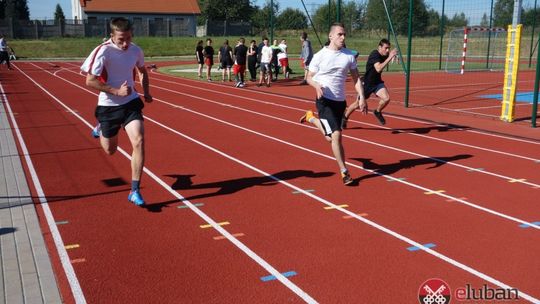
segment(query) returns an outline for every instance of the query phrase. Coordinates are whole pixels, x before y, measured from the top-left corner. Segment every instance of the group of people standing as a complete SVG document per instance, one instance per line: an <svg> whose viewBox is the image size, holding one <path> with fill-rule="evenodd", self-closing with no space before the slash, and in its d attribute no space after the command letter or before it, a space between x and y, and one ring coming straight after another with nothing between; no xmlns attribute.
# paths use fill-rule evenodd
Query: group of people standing
<svg viewBox="0 0 540 304"><path fill-rule="evenodd" d="M249 71L250 81L257 82L257 69L260 69L258 86L265 85L269 87L271 82L277 81L279 74L283 74L285 79L289 79L292 70L289 66L287 41L283 39L278 43L277 38L270 46L268 37L264 37L258 46L256 40L251 40L249 46L245 46L245 38L240 38L234 48L229 45L229 41L225 40L223 44L219 49L217 55L219 65L217 70L222 70L222 82L228 81L232 81L231 74L231 69L235 79L236 87L245 87L244 77L245 71ZM198 77L203 79L203 68L206 68L206 80L212 82L211 71L214 61L215 50L212 45L212 39L208 38L206 41L206 46L203 46L203 41L199 40L196 47L195 53L198 65ZM301 36L302 46L302 51L301 56L302 62L302 66L306 69L305 76L307 75L307 69L309 62L313 56L313 52L310 41L306 39L308 34L304 32ZM307 84L305 77L301 84Z"/></svg>

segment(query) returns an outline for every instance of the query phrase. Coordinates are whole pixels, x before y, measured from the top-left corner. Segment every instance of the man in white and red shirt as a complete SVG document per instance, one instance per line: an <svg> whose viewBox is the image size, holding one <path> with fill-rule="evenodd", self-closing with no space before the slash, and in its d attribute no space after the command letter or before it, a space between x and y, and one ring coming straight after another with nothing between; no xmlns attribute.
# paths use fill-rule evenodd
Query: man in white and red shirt
<svg viewBox="0 0 540 304"><path fill-rule="evenodd" d="M145 102L152 102L152 97L149 92L149 83L148 76L144 63L144 55L142 49L131 42L132 38L132 24L127 18L113 18L110 24L111 30L111 38L93 50L80 69L86 73L86 86L100 91L95 115L100 124L92 131L100 137L101 146L110 156L117 150L118 140L118 133L121 127L125 129L133 148L131 165L132 169L132 188L128 197L129 201L139 206L144 205L144 201L139 191L144 161L144 141L142 109L144 105L135 89L135 76L138 71L143 89Z"/></svg>

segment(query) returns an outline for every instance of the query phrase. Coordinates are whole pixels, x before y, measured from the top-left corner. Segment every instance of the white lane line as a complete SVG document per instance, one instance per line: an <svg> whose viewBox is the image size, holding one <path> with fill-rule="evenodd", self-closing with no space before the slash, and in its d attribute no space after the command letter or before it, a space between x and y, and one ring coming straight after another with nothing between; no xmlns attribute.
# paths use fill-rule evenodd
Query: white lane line
<svg viewBox="0 0 540 304"><path fill-rule="evenodd" d="M499 138L533 144L540 145L540 142L536 142L502 135L493 134L475 130L462 129L463 131L488 136L494 136ZM283 95L279 95L274 93L258 91L250 91L248 92L271 96L275 98L278 98L294 100L313 105L314 102L305 99ZM190 85L188 84L170 81L154 77L153 79L169 83L193 88L215 93L217 91L199 86ZM432 125L432 123L428 123L424 121L387 114L395 119L415 122L421 124ZM233 96L239 98L257 102L262 102L259 100L230 93L220 92L220 94ZM269 104L277 106L302 111L306 109L287 106L278 103L266 102ZM348 120L357 123L374 127L378 127L390 130L393 128L384 127L359 121ZM151 71L153 74L161 76L178 80L178 77L175 77ZM421 134L411 134L435 140L440 140L436 137L433 137ZM218 86L222 88L235 89L235 88L224 86L217 84L208 84L211 85ZM182 80L200 83L194 80L182 78ZM450 143L459 145L459 142L450 142ZM498 151L490 151L496 153ZM514 156L519 157L519 154ZM511 156L515 155L509 154Z"/></svg>
<svg viewBox="0 0 540 304"><path fill-rule="evenodd" d="M48 203L37 174L26 145L14 116L2 84L0 82L0 88L2 99L3 99L9 113L13 127L29 170L33 184L35 188L49 228L63 268L69 284L71 291L76 303L81 304L87 303L86 302L85 298L67 252L63 241L57 227L56 222L49 207ZM15 64L14 66L22 72Z"/></svg>
<svg viewBox="0 0 540 304"><path fill-rule="evenodd" d="M163 124L145 115L146 119L167 130L206 148L222 156L276 181L294 190L302 193L326 205L346 214L394 237L420 249L452 265L478 277L502 288L514 288L498 280L444 255L402 235L394 231L372 221L366 219L325 199L304 190L288 182L281 180L266 172L221 151L193 138ZM540 303L539 300L521 291L519 296L533 303ZM235 125L201 113L200 115L222 122L229 125L235 126ZM247 129L240 127L239 128L270 138L269 136ZM321 155L327 158L333 158L314 151L311 152ZM271 138L280 142L286 143L286 142L275 138ZM190 209L199 209L192 205L191 204ZM183 110L194 112L184 107ZM289 145L295 146L301 148L301 147L289 143ZM526 224L533 225L531 222ZM156 98L159 101L163 101Z"/></svg>
<svg viewBox="0 0 540 304"><path fill-rule="evenodd" d="M325 154L297 145L268 135L246 128L240 126L203 113L198 112L185 107L181 106L156 98L154 99L170 106L184 110L236 128L282 143L310 153L315 154L330 159L335 160L334 158ZM469 202L460 198L443 193L436 193L435 196L440 196L450 200L455 203L460 203L481 211L521 224L526 224L533 228L540 230L540 226L500 212ZM437 190L428 188L388 175L383 174L349 162L345 162L350 166L375 174L420 190L423 192L434 192ZM222 103L216 102L212 100L192 95L182 93L178 93L194 98L220 104L224 106L231 107L230 105ZM86 89L68 80L58 76L55 76L77 87L94 95L98 95L97 94ZM308 128L314 128L314 127L296 123L294 124ZM277 117L276 119L289 123L291 122ZM259 114L268 117L272 118L272 116L264 114ZM474 170L480 173L484 171Z"/></svg>
<svg viewBox="0 0 540 304"><path fill-rule="evenodd" d="M142 169L147 174L166 190L189 207L196 214L209 224L243 252L263 268L269 273L275 276L280 282L306 302L309 303L319 303L277 270L271 265L222 227L215 221L176 191L146 167ZM19 69L26 77L58 103L84 123L90 129L94 127L81 116L61 101L37 82L35 80L20 69ZM131 161L131 156L120 147L118 147L118 151L122 154ZM88 90L84 90L95 95L97 94ZM52 73L42 69L44 71L52 75ZM55 223L54 218L51 223ZM54 75L59 78L61 77Z"/></svg>

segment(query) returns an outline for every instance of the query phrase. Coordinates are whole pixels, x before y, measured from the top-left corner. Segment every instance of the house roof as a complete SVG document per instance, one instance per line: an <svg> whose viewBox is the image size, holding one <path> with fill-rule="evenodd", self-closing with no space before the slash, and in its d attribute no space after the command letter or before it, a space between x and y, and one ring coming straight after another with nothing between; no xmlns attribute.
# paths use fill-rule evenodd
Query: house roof
<svg viewBox="0 0 540 304"><path fill-rule="evenodd" d="M92 12L111 13L109 12L122 13L133 13L156 14L201 14L197 0L118 0L80 0L81 6L85 13Z"/></svg>

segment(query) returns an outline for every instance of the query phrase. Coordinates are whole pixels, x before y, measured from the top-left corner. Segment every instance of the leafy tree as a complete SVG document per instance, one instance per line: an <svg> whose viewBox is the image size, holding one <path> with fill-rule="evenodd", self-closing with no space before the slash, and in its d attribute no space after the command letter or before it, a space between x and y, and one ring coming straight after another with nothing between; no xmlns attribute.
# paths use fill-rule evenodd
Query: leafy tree
<svg viewBox="0 0 540 304"><path fill-rule="evenodd" d="M59 5L61 4L57 4L56 7L55 11L54 16L55 23L59 22L62 23L65 21L65 16L61 6Z"/></svg>
<svg viewBox="0 0 540 304"><path fill-rule="evenodd" d="M26 0L3 0L2 3L4 7L4 18L12 18L15 20L29 20L30 15L28 7L27 2Z"/></svg>
<svg viewBox="0 0 540 304"><path fill-rule="evenodd" d="M260 9L256 6L255 12L252 16L251 20L252 24L253 27L258 29L260 30L265 29L269 29L270 27L270 13L271 15L270 1L268 0L267 1L264 7ZM277 1L274 1L273 4L274 5L273 10L274 14L274 18L278 15L279 11L279 5ZM273 21L276 22L276 20Z"/></svg>
<svg viewBox="0 0 540 304"><path fill-rule="evenodd" d="M233 21L231 20L240 21L248 21L255 11L255 7L251 6L250 0L199 0L199 6L201 9L201 14L198 18L198 24L200 25L204 24L208 20L224 20Z"/></svg>
<svg viewBox="0 0 540 304"><path fill-rule="evenodd" d="M495 3L493 17L495 26L505 27L512 23L513 12L514 4L514 0L497 0Z"/></svg>
<svg viewBox="0 0 540 304"><path fill-rule="evenodd" d="M480 25L480 26L485 27L489 27L489 19L486 13L484 13L481 20Z"/></svg>
<svg viewBox="0 0 540 304"><path fill-rule="evenodd" d="M398 34L407 35L408 29L409 1L397 0L390 0L386 2L390 17L391 16L394 28ZM386 30L388 27L387 15L385 9L383 1L377 0L369 0L366 13L366 28L380 30ZM426 33L426 29L428 25L430 15L428 12L428 8L423 0L413 0L413 14L412 19L413 31L413 35L422 35Z"/></svg>
<svg viewBox="0 0 540 304"><path fill-rule="evenodd" d="M354 29L358 29L362 27L364 23L365 4L359 4L354 1L351 1L341 4L341 14L340 19L350 34ZM320 32L327 32L329 24L336 22L337 18L337 5L333 4L329 7L328 4L320 5L312 17L315 27Z"/></svg>
<svg viewBox="0 0 540 304"><path fill-rule="evenodd" d="M534 23L536 27L537 26L540 25L540 11L537 7L537 11L535 12L534 8L530 8L532 9L524 10L522 13L522 23L526 26L532 26ZM533 21L536 20L536 22Z"/></svg>
<svg viewBox="0 0 540 304"><path fill-rule="evenodd" d="M460 27L464 27L468 25L468 20L466 17L465 13L461 12L462 13L457 13L452 17L454 18L450 19L448 23L449 27L454 27L452 28Z"/></svg>
<svg viewBox="0 0 540 304"><path fill-rule="evenodd" d="M277 16L276 21L276 28L281 30L286 29L305 29L307 26L307 17L298 9L287 8Z"/></svg>

